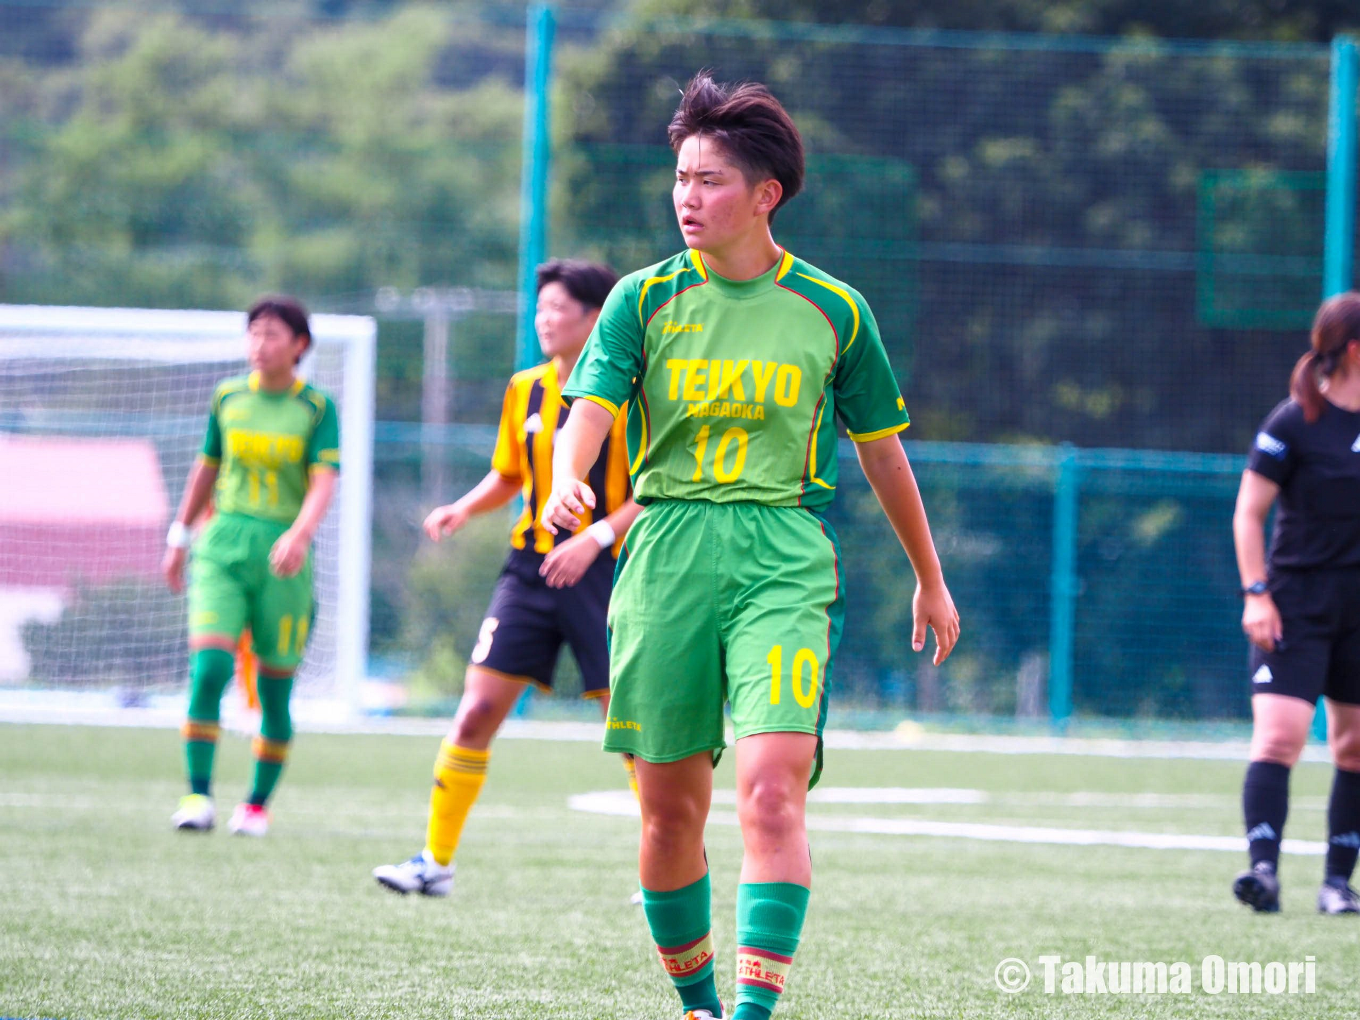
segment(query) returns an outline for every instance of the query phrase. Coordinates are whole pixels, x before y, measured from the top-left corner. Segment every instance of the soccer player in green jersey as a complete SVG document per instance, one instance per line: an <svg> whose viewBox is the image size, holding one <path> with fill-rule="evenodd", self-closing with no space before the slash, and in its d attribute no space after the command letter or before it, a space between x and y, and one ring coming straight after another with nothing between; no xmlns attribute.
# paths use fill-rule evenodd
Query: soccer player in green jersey
<svg viewBox="0 0 1360 1020"><path fill-rule="evenodd" d="M943 663L958 639L959 621L935 552L921 498L899 437L909 421L871 312L858 292L784 250L771 236L770 221L803 184L803 150L798 131L778 101L762 85L719 86L702 73L690 83L668 129L677 160L673 202L687 251L625 278L612 290L564 396L572 408L554 457L554 488L542 514L549 526L571 528L598 497L584 480L617 409L629 403L628 435L635 497L644 507L625 543L611 606L611 701L604 748L635 755L642 813L640 880L648 925L689 1019L723 1017L715 985L709 878L703 839L716 752L724 746L723 705L729 702L735 731L738 810L745 850L737 899L737 1020L767 1020L785 986L810 897L811 867L805 822L806 793L821 769L821 737L844 609L838 540L823 515L837 484L836 415L846 425L863 469L915 571L913 649L923 650L928 626L936 635L935 663Z"/></svg>
<svg viewBox="0 0 1360 1020"><path fill-rule="evenodd" d="M332 399L297 376L295 367L312 341L305 309L293 298L267 297L247 311L250 375L221 382L214 393L203 450L191 471L179 511L169 533L162 569L173 592L183 591L189 527L212 498L215 514L194 545L189 593L190 699L183 732L190 789L171 820L178 829L207 830L215 824L211 785L222 695L234 672L234 652L243 629L249 627L257 659L262 731L253 743L254 777L247 799L235 809L228 826L233 833L262 836L269 828L265 806L282 772L292 734L289 704L293 677L304 650L314 613L311 544L333 496L339 467L339 436L336 410Z"/></svg>

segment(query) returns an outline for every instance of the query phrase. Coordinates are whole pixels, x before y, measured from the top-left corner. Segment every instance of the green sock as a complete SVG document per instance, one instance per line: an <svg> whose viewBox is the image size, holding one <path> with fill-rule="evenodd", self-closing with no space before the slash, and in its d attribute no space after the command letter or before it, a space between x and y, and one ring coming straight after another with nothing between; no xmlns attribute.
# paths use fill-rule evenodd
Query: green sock
<svg viewBox="0 0 1360 1020"><path fill-rule="evenodd" d="M785 986L794 955L797 949L810 895L809 888L790 883L743 883L738 886L737 907L737 998L732 1020L768 1020Z"/></svg>
<svg viewBox="0 0 1360 1020"><path fill-rule="evenodd" d="M267 677L262 675L257 678L262 713L260 734L253 742L252 749L255 760L251 790L247 798L248 804L264 806L273 792L285 764L292 733L289 702L293 677Z"/></svg>
<svg viewBox="0 0 1360 1020"><path fill-rule="evenodd" d="M221 649L210 648L194 651L190 657L190 697L186 721L181 729L185 744L186 770L192 794L210 795L217 741L220 731L220 704L222 695L234 672L234 660L231 654Z"/></svg>
<svg viewBox="0 0 1360 1020"><path fill-rule="evenodd" d="M659 892L642 888L644 912L653 938L657 945L663 967L674 984L686 1010L708 1009L718 1016L721 1010L714 979L714 951L711 930L711 885L709 875L705 874L701 879L678 890Z"/></svg>

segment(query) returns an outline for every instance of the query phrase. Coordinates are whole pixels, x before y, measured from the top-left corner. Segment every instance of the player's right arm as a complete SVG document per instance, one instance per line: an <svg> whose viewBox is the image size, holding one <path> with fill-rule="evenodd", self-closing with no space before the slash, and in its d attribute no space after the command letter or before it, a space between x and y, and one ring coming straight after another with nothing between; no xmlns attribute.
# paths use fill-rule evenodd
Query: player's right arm
<svg viewBox="0 0 1360 1020"><path fill-rule="evenodd" d="M186 535L190 527L208 505L219 471L219 463L201 458L196 460L190 471L184 494L172 526L172 532ZM162 565L162 572L171 591L177 595L184 589L184 571L188 549L187 544L172 544L168 542Z"/></svg>
<svg viewBox="0 0 1360 1020"><path fill-rule="evenodd" d="M222 433L217 417L224 391L220 385L213 397L201 452L191 469L181 503L167 539L167 548L162 564L162 571L172 592L177 594L184 589L184 570L188 549L188 530L207 507L216 483L223 454Z"/></svg>
<svg viewBox="0 0 1360 1020"><path fill-rule="evenodd" d="M553 489L545 503L541 517L546 530L555 535L560 527L570 531L578 528L584 509L596 507L596 496L583 479L597 459L614 421L614 416L608 409L591 400L578 400L573 404L566 424L557 440L553 461Z"/></svg>
<svg viewBox="0 0 1360 1020"><path fill-rule="evenodd" d="M1241 481L1231 524L1242 589L1267 578L1265 531L1267 518L1282 488L1290 479L1296 464L1296 429L1301 418L1301 409L1290 401L1284 401L1269 414L1258 430ZM1259 595L1244 594L1243 631L1252 643L1266 652L1273 651L1282 634L1282 619L1269 591Z"/></svg>
<svg viewBox="0 0 1360 1020"><path fill-rule="evenodd" d="M575 530L586 507L595 508L597 497L583 479L597 459L615 418L640 387L645 368L643 357L644 335L636 273L616 284L606 299L583 353L562 395L571 406L569 417L556 441L553 462L553 488L539 515L546 530L555 536L559 528Z"/></svg>
<svg viewBox="0 0 1360 1020"><path fill-rule="evenodd" d="M1243 588L1267 577L1264 528L1270 511L1281 487L1270 479L1248 468L1243 473L1234 511L1232 526L1236 556ZM1244 594L1243 631L1252 643L1266 652L1273 651L1276 643L1282 638L1282 619L1269 591L1258 595Z"/></svg>
<svg viewBox="0 0 1360 1020"><path fill-rule="evenodd" d="M428 514L422 525L430 540L437 542L461 529L471 517L497 509L507 504L522 488L520 469L522 448L518 436L515 383L512 379L505 392L495 448L492 457L492 470L475 486L455 502L437 507Z"/></svg>
<svg viewBox="0 0 1360 1020"><path fill-rule="evenodd" d="M505 505L521 490L521 479L506 476L493 468L476 486L455 502L435 508L425 519L423 527L430 539L436 542L462 528L471 517L497 509Z"/></svg>

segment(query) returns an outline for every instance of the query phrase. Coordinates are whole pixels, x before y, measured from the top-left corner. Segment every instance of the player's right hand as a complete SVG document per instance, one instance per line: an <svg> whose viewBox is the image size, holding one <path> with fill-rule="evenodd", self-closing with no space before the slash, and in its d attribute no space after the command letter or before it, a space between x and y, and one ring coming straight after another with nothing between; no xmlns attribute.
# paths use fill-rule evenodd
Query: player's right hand
<svg viewBox="0 0 1360 1020"><path fill-rule="evenodd" d="M1267 593L1258 596L1246 595L1242 623L1243 630L1251 643L1265 652L1274 652L1277 642L1283 638L1281 617L1271 595Z"/></svg>
<svg viewBox="0 0 1360 1020"><path fill-rule="evenodd" d="M184 590L184 569L187 556L187 550L183 548L167 548L161 564L162 573L172 593L179 594Z"/></svg>
<svg viewBox="0 0 1360 1020"><path fill-rule="evenodd" d="M595 494L584 481L571 479L555 481L552 491L545 502L541 517L544 528L550 533L556 535L559 529L574 531L580 524L580 517L587 508L594 508L596 504Z"/></svg>
<svg viewBox="0 0 1360 1020"><path fill-rule="evenodd" d="M423 523L423 529L432 541L439 542L444 536L453 534L464 526L469 518L468 512L455 503L438 507L429 513Z"/></svg>

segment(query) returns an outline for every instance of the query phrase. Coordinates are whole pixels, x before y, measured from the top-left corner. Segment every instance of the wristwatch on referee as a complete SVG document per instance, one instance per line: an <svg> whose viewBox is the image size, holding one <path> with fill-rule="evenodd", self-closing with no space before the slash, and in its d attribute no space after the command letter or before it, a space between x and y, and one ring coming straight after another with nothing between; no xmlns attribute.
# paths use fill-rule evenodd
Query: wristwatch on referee
<svg viewBox="0 0 1360 1020"><path fill-rule="evenodd" d="M1241 588L1241 593L1244 597L1249 595L1256 596L1267 594L1269 590L1267 582L1263 580L1258 580Z"/></svg>

